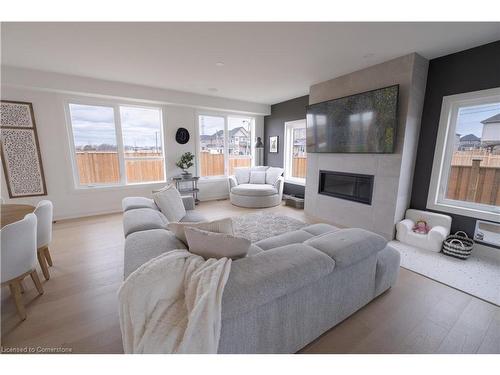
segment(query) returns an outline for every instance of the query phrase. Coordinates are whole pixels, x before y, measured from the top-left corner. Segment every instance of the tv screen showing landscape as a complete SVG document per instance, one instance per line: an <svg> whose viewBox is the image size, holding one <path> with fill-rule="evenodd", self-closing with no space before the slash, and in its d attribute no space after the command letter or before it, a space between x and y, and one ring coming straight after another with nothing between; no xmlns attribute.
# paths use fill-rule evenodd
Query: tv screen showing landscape
<svg viewBox="0 0 500 375"><path fill-rule="evenodd" d="M311 105L307 107L307 140L306 149L308 153L390 153L394 152L395 135L397 127L397 114L399 85L392 86L337 99Z"/></svg>

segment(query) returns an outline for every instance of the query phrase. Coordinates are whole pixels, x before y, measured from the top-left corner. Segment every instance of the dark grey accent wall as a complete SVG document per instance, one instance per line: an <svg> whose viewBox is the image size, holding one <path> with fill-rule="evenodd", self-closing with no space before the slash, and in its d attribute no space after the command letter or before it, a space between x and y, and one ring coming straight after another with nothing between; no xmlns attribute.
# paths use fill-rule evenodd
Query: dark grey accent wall
<svg viewBox="0 0 500 375"><path fill-rule="evenodd" d="M418 149L412 189L411 208L426 209L427 198L428 194L442 102L444 96L500 87L500 40L489 44L431 60L429 66L426 90ZM474 233L476 219L469 217L452 214L453 222L451 231L464 230L470 235Z"/></svg>
<svg viewBox="0 0 500 375"><path fill-rule="evenodd" d="M306 115L306 107L309 103L309 96L307 95L276 104L271 106L271 115L264 117L264 140L265 150L264 157L265 165L277 167L284 167L284 122L304 119ZM304 195L304 187L299 185L285 183L284 194ZM269 136L279 136L279 153L269 153Z"/></svg>

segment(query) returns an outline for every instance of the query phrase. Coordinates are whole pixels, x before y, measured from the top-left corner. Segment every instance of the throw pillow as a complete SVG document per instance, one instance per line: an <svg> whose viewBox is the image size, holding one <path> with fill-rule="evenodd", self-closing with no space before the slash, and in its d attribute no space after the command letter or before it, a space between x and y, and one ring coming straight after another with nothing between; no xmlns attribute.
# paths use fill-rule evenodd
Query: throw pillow
<svg viewBox="0 0 500 375"><path fill-rule="evenodd" d="M250 171L265 171L270 167L266 166L252 166L254 167L250 167Z"/></svg>
<svg viewBox="0 0 500 375"><path fill-rule="evenodd" d="M226 234L211 232L191 227L186 227L185 232L190 252L201 256L206 259L211 258L219 259L225 257L233 259L237 259L246 256L251 244L250 240Z"/></svg>
<svg viewBox="0 0 500 375"><path fill-rule="evenodd" d="M187 241L185 233L185 227L192 227L212 232L229 234L230 235L234 235L233 228L233 224L231 218L226 218L224 219L216 220L208 222L199 222L195 223L191 222L173 222L168 224L166 228L174 233L176 237L187 245Z"/></svg>
<svg viewBox="0 0 500 375"><path fill-rule="evenodd" d="M153 195L155 193L156 193L166 190L173 187L175 188L175 184L171 183L172 184L169 184L165 186L164 187L157 190L152 190Z"/></svg>
<svg viewBox="0 0 500 375"><path fill-rule="evenodd" d="M251 171L250 174L250 184L265 184L266 182L266 172L264 171Z"/></svg>
<svg viewBox="0 0 500 375"><path fill-rule="evenodd" d="M250 179L250 169L246 167L243 167L239 168L235 168L234 170L234 174L239 185L240 184L248 184Z"/></svg>
<svg viewBox="0 0 500 375"><path fill-rule="evenodd" d="M275 167L270 167L266 172L266 184L274 185L280 176L283 174L284 170L283 168Z"/></svg>
<svg viewBox="0 0 500 375"><path fill-rule="evenodd" d="M172 186L169 186L153 194L153 199L160 210L164 214L168 221L178 222L186 215L186 211L180 194L176 188Z"/></svg>

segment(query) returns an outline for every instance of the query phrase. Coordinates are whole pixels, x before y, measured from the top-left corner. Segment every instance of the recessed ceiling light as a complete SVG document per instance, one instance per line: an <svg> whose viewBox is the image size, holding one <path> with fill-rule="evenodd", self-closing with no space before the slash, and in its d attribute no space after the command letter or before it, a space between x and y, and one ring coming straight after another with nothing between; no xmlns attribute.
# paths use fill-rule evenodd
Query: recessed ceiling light
<svg viewBox="0 0 500 375"><path fill-rule="evenodd" d="M224 62L220 61L219 61L214 64L218 67L221 67L225 65Z"/></svg>
<svg viewBox="0 0 500 375"><path fill-rule="evenodd" d="M215 88L211 87L213 88L208 88L208 91L213 92L217 92L218 90L219 89Z"/></svg>

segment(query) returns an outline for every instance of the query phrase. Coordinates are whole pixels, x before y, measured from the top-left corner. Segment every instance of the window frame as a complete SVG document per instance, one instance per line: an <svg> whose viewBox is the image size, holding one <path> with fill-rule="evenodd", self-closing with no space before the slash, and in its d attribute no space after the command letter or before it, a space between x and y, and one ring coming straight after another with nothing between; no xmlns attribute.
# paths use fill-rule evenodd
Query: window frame
<svg viewBox="0 0 500 375"><path fill-rule="evenodd" d="M306 118L297 120L289 121L284 123L284 142L284 174L285 182L303 186L305 186L306 182L306 178L300 178L292 176L293 166L293 154L292 156L293 148L292 142L293 140L293 130L299 128L307 128Z"/></svg>
<svg viewBox="0 0 500 375"><path fill-rule="evenodd" d="M161 105L147 104L110 100L101 100L94 98L78 98L70 97L63 101L67 130L69 147L73 178L73 186L75 190L82 190L103 189L153 185L161 184L167 182L167 176L165 150L164 123L165 119L163 108ZM76 157L76 149L71 118L70 104L112 108L113 110L113 119L115 130L116 144L119 164L120 176L119 182L115 183L103 183L81 184ZM125 152L124 148L120 107L130 107L159 110L160 114L160 139L162 143L162 157L145 157L129 158L125 157ZM163 158L163 179L159 181L134 182L132 183L127 182L126 171L126 160L158 160Z"/></svg>
<svg viewBox="0 0 500 375"><path fill-rule="evenodd" d="M242 114L237 114L220 112L202 111L196 111L196 126L195 130L196 140L196 174L203 180L224 180L231 175L229 175L229 157L231 156L229 153L229 118L251 119L251 132L250 136L251 148L251 167L255 166L255 150L256 128L256 120L255 116ZM224 119L224 175L210 176L201 176L201 166L200 157L201 153L200 130L200 118L201 116L219 117Z"/></svg>
<svg viewBox="0 0 500 375"><path fill-rule="evenodd" d="M496 221L500 221L500 207L471 202L462 201L449 199L445 197L449 176L457 123L458 113L461 107L487 104L500 102L500 88L491 89L471 92L443 97L441 112L437 136L431 178L426 207L428 209L466 216L478 219Z"/></svg>

